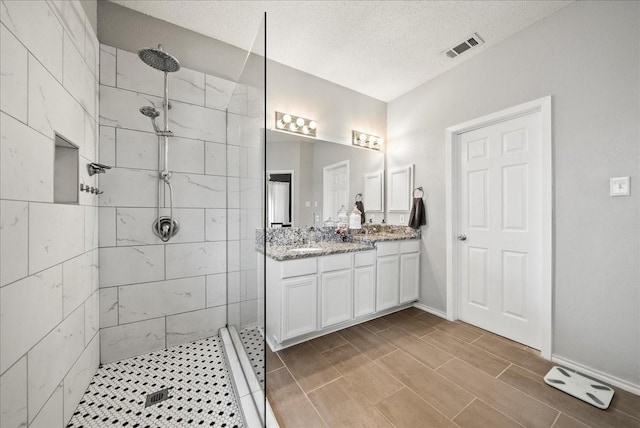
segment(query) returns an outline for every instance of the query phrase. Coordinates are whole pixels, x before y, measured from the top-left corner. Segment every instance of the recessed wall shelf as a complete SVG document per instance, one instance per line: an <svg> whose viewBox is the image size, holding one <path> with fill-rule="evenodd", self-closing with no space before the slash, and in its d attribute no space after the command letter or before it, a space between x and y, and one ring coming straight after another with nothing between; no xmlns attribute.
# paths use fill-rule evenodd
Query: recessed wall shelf
<svg viewBox="0 0 640 428"><path fill-rule="evenodd" d="M79 180L79 155L78 146L56 133L55 135L54 160L54 203L73 204L78 204L79 200L77 184Z"/></svg>

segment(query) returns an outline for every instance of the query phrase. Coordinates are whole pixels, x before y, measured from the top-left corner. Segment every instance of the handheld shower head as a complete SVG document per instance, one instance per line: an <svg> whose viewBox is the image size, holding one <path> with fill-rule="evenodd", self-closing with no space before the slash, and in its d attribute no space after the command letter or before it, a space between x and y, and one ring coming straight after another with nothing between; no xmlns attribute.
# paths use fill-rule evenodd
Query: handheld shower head
<svg viewBox="0 0 640 428"><path fill-rule="evenodd" d="M139 110L142 114L153 119L159 116L160 112L154 107L150 106L144 106L139 109Z"/></svg>
<svg viewBox="0 0 640 428"><path fill-rule="evenodd" d="M143 115L148 117L151 119L155 133L159 132L159 129L157 125L155 120L160 114L160 112L155 108L151 106L144 106L139 109L139 110Z"/></svg>

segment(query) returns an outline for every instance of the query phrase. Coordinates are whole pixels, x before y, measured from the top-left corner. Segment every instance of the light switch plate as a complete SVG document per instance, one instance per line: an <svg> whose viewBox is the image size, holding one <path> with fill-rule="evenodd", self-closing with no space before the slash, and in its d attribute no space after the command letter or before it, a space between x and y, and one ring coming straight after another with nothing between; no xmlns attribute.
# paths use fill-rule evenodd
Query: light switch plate
<svg viewBox="0 0 640 428"><path fill-rule="evenodd" d="M630 177L610 177L610 196L626 196L630 195Z"/></svg>

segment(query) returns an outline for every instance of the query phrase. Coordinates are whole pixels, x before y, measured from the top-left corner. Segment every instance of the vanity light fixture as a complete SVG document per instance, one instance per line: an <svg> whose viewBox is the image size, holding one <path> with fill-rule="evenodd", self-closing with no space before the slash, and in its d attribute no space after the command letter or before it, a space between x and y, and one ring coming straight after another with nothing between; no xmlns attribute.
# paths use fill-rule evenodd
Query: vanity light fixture
<svg viewBox="0 0 640 428"><path fill-rule="evenodd" d="M281 131L292 132L312 137L316 137L317 123L316 121L276 111L276 129Z"/></svg>
<svg viewBox="0 0 640 428"><path fill-rule="evenodd" d="M375 150L379 150L384 142L383 138L361 132L354 130L352 132L352 145L356 146Z"/></svg>

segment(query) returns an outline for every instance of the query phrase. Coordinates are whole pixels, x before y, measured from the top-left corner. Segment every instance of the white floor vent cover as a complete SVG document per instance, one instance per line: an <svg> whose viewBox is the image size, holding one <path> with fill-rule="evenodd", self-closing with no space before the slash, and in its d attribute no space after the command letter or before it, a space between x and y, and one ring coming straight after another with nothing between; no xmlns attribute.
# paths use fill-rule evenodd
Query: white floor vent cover
<svg viewBox="0 0 640 428"><path fill-rule="evenodd" d="M555 366L544 376L544 381L549 385L590 404L601 409L607 409L614 395L614 390L608 386L602 383L570 370Z"/></svg>

